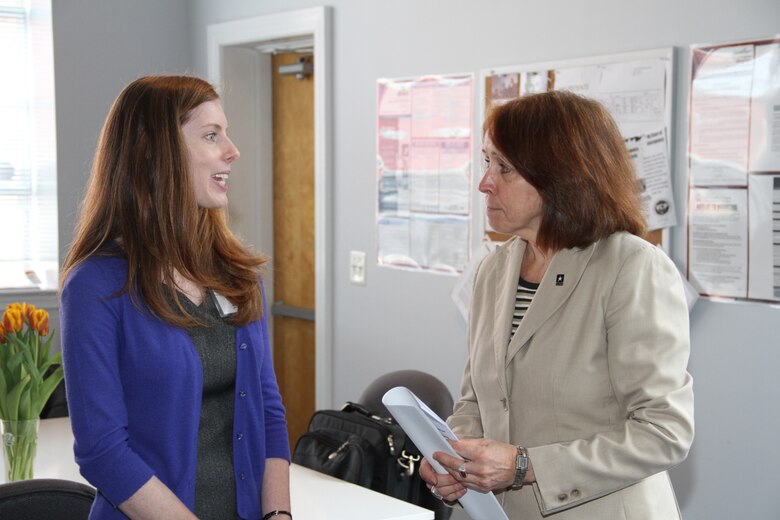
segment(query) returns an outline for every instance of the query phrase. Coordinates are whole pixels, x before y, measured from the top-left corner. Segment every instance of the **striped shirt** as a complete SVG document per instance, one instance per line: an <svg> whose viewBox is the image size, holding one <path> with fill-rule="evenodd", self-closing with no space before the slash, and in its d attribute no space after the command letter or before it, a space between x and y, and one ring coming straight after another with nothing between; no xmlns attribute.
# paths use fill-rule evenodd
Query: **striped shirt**
<svg viewBox="0 0 780 520"><path fill-rule="evenodd" d="M512 327L510 337L510 341L517 330L530 305L533 298L537 291L539 284L529 282L520 277L518 283L512 323Z"/></svg>

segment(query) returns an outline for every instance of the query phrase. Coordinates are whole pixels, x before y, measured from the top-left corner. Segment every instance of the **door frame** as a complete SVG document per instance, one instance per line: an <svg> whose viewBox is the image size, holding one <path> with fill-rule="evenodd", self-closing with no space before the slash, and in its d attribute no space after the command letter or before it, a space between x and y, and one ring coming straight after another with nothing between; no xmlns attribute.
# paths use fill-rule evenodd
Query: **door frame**
<svg viewBox="0 0 780 520"><path fill-rule="evenodd" d="M207 32L208 80L217 86L223 84L225 51L230 47L246 47L272 41L311 36L314 43L314 105L315 249L315 404L317 409L333 408L333 375L332 328L333 318L332 293L332 245L333 239L331 198L332 190L332 164L331 23L331 7L322 6L267 15L208 25ZM270 149L270 132L259 132L261 149ZM260 76L261 88L270 93L270 77ZM256 237L267 236L267 228L256 230ZM259 193L256 201L268 200L268 193ZM258 121L259 126L269 123Z"/></svg>

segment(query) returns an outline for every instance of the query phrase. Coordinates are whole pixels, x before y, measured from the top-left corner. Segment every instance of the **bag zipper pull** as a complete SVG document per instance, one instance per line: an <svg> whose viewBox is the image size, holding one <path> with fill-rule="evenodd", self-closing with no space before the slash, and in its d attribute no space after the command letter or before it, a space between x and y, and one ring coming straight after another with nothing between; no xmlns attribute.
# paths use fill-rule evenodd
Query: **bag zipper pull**
<svg viewBox="0 0 780 520"><path fill-rule="evenodd" d="M338 447L337 450L330 454L327 458L328 460L332 460L335 458L343 451L348 447L350 441L346 441Z"/></svg>
<svg viewBox="0 0 780 520"><path fill-rule="evenodd" d="M395 456L395 449L394 440L392 434L388 434L387 439L387 441L390 453L393 456Z"/></svg>

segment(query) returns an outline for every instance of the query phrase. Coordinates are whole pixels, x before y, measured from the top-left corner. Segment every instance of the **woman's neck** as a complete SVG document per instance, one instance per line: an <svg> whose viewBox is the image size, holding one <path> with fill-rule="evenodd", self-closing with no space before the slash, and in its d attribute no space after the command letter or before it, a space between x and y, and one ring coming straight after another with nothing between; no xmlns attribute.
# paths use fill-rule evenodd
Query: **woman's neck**
<svg viewBox="0 0 780 520"><path fill-rule="evenodd" d="M527 241L521 264L520 276L525 280L531 283L540 283L552 259L553 254L549 251L544 251L537 247L534 242Z"/></svg>
<svg viewBox="0 0 780 520"><path fill-rule="evenodd" d="M173 281L177 290L183 294L193 303L198 306L202 303L204 296L204 292L202 288L183 276L176 270L173 271L174 279Z"/></svg>

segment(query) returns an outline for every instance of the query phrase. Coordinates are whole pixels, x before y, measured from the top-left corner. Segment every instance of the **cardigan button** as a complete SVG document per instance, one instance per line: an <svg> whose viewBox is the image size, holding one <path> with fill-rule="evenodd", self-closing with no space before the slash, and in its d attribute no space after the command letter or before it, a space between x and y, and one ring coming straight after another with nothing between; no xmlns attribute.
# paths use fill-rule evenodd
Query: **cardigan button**
<svg viewBox="0 0 780 520"><path fill-rule="evenodd" d="M239 477L242 481L246 479L246 477L245 473L241 472L243 473L240 473Z"/></svg>
<svg viewBox="0 0 780 520"><path fill-rule="evenodd" d="M244 435L243 433L239 432L237 435L237 439L240 440L242 440Z"/></svg>
<svg viewBox="0 0 780 520"><path fill-rule="evenodd" d="M247 348L247 344L245 343L241 343L239 347L241 351L242 350L246 350Z"/></svg>
<svg viewBox="0 0 780 520"><path fill-rule="evenodd" d="M244 397L246 397L246 391L242 390L239 391L239 396L243 398Z"/></svg>

